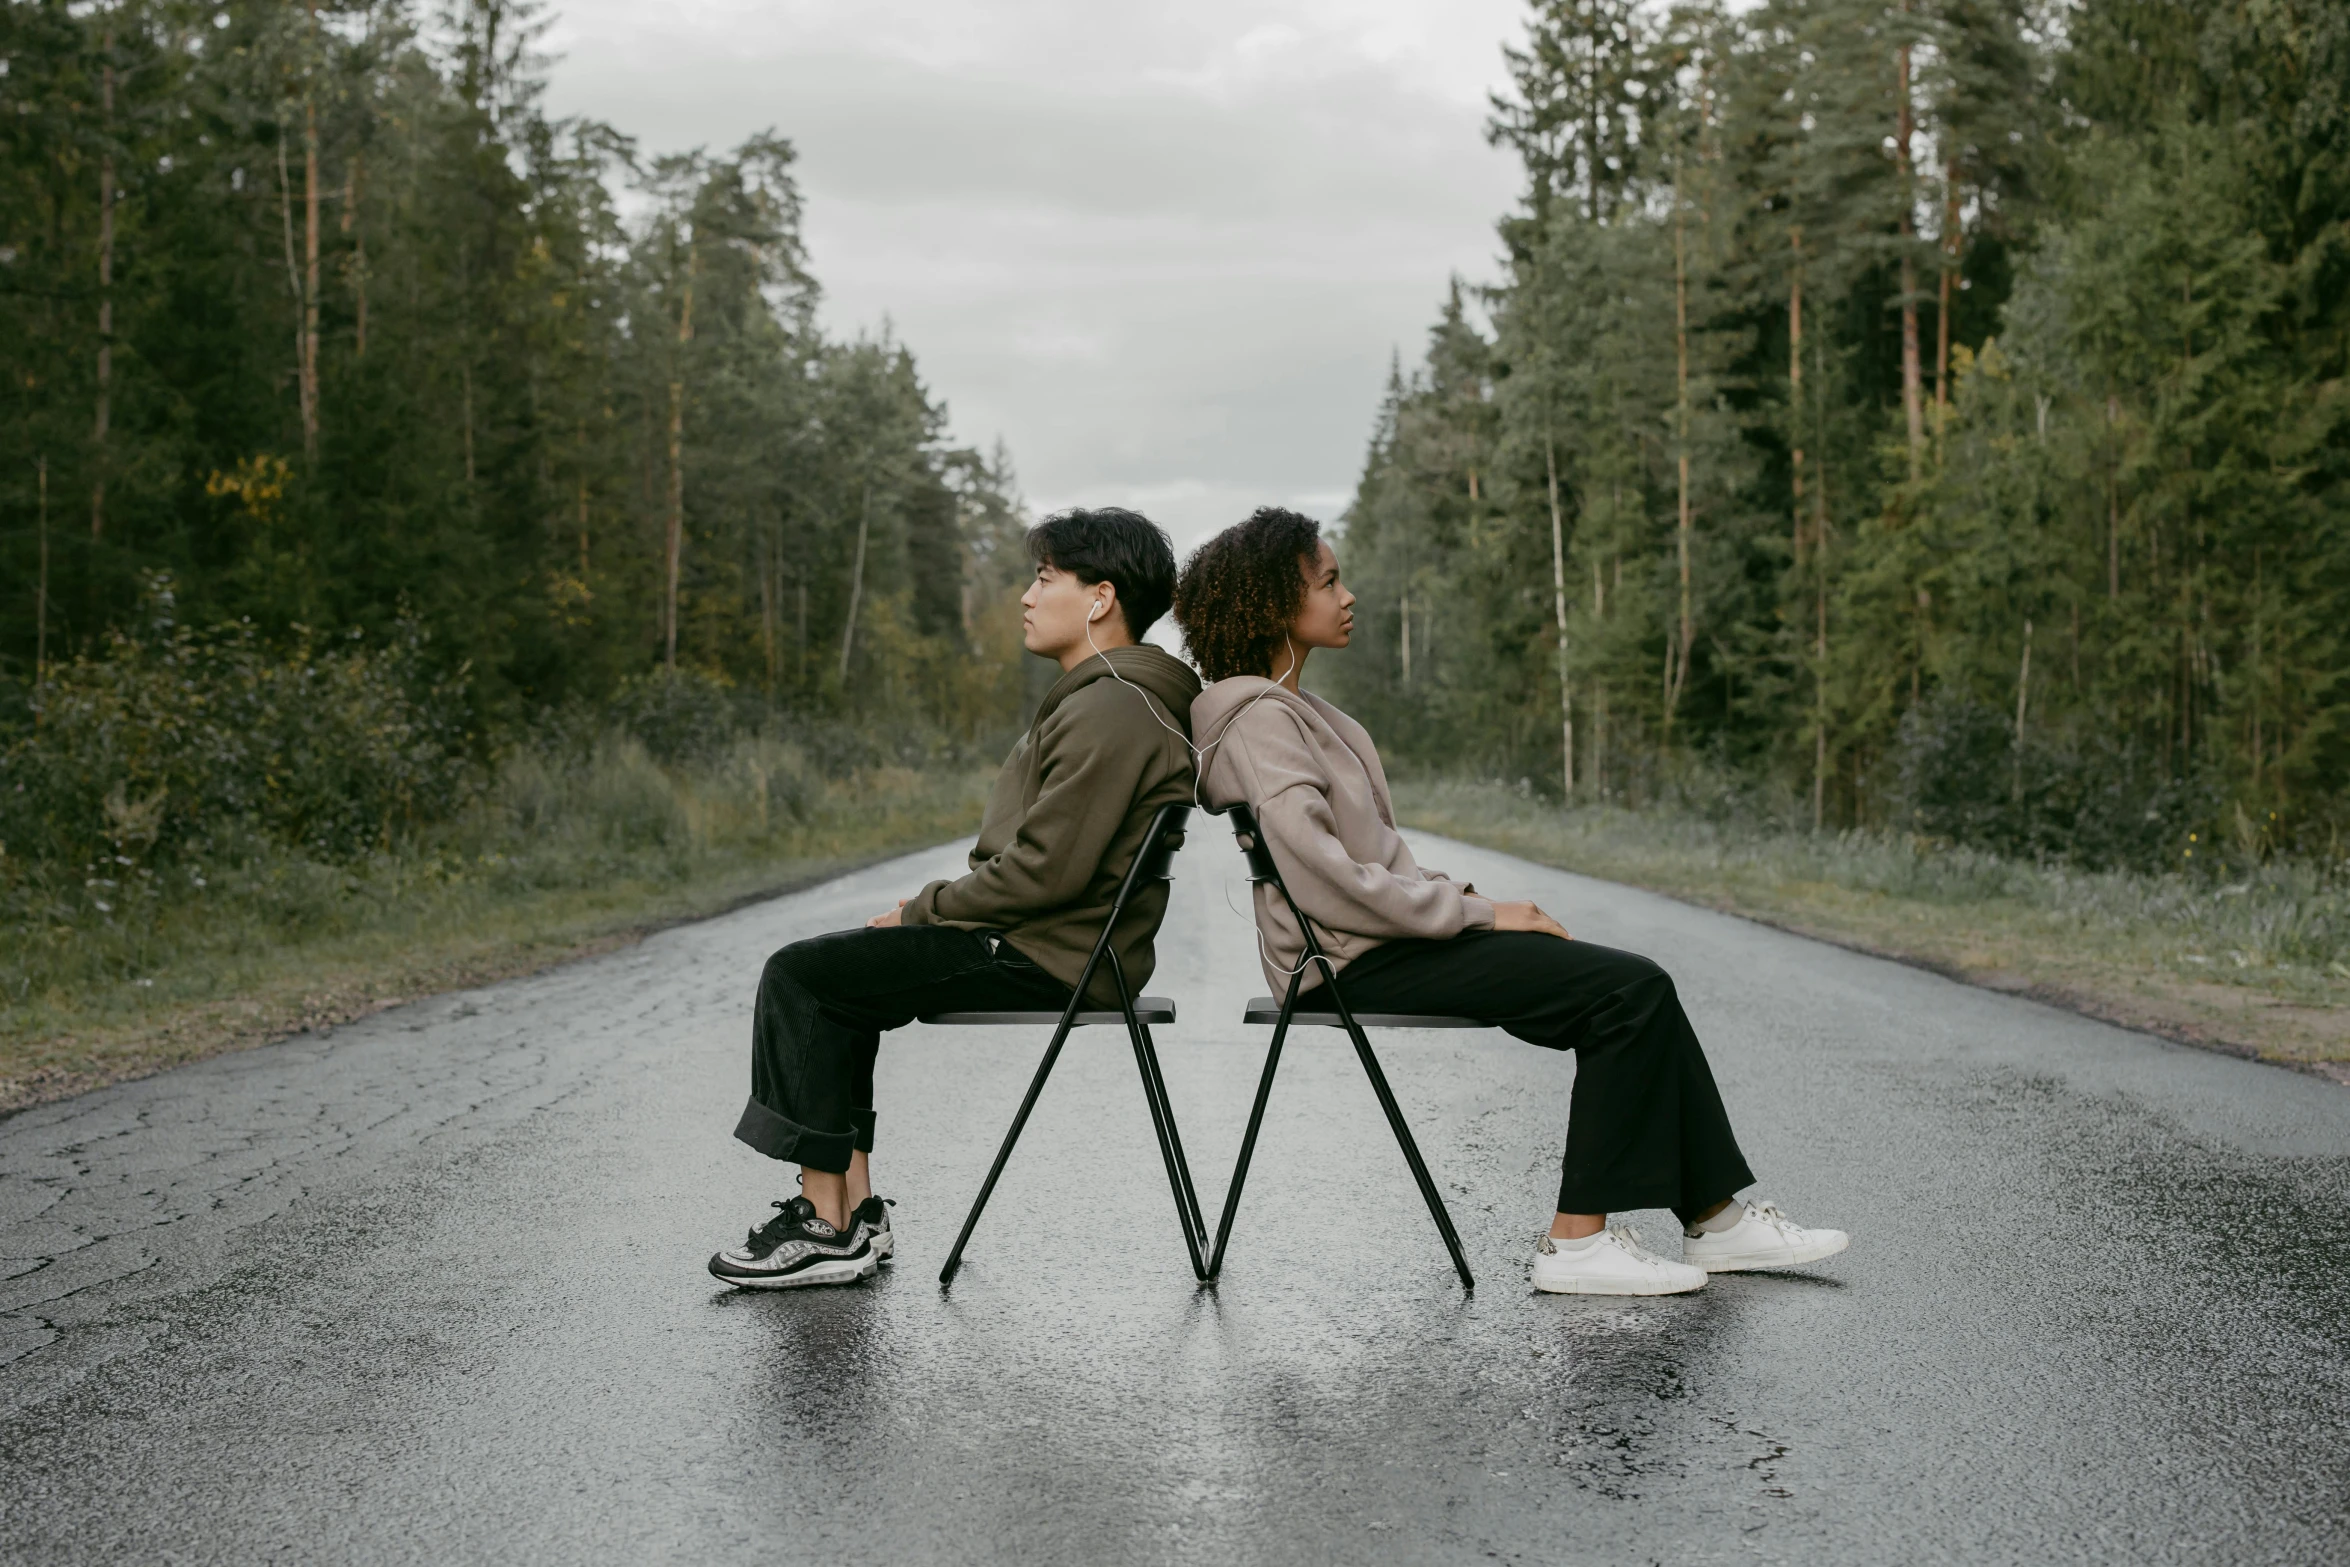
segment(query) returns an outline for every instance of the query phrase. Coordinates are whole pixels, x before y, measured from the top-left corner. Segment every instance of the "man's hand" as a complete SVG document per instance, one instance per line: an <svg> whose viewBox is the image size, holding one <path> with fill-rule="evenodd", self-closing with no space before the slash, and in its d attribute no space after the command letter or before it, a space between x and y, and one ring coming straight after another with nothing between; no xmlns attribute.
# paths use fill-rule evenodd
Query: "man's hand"
<svg viewBox="0 0 2350 1567"><path fill-rule="evenodd" d="M1531 901L1506 902L1496 901L1494 905L1494 929L1498 931L1528 931L1552 935L1562 939L1572 939L1570 932Z"/></svg>
<svg viewBox="0 0 2350 1567"><path fill-rule="evenodd" d="M908 900L900 899L891 910L871 917L866 923L867 928L896 928L901 926L901 911Z"/></svg>

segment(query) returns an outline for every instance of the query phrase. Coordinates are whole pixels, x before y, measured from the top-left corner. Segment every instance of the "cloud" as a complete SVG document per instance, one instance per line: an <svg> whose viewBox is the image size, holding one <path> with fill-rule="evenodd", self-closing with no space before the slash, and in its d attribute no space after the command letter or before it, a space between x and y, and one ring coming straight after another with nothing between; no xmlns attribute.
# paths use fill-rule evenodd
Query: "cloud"
<svg viewBox="0 0 2350 1567"><path fill-rule="evenodd" d="M959 439L984 446L1001 436L1040 506L1094 500L1140 505L1188 537L1272 500L1332 513L1352 487L1393 347L1415 358L1450 273L1491 274L1492 222L1515 200L1515 169L1483 141L1484 94L1503 79L1500 45L1519 31L1520 1L1214 0L1160 7L1036 0L689 3L652 8L595 0L568 6L549 45L564 54L549 97L555 111L605 118L655 150L730 144L771 125L800 147L810 249L836 330L874 329L886 317L915 352Z"/></svg>

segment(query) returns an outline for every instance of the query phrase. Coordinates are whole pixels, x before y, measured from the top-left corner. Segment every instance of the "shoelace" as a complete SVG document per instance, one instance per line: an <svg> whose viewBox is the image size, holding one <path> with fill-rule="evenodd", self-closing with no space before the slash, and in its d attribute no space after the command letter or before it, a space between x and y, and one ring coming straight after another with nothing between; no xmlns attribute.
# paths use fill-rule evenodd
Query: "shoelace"
<svg viewBox="0 0 2350 1567"><path fill-rule="evenodd" d="M1648 1251L1642 1244L1637 1229L1623 1219L1610 1219L1603 1234L1614 1241L1627 1255L1640 1262L1653 1265L1664 1265L1664 1259ZM1555 1238L1544 1236L1538 1244L1538 1249L1554 1253L1557 1249Z"/></svg>
<svg viewBox="0 0 2350 1567"><path fill-rule="evenodd" d="M795 1198L770 1204L778 1211L776 1218L748 1231L747 1246L756 1255L763 1255L774 1250L799 1223L801 1215L793 1211L798 1204L804 1200Z"/></svg>
<svg viewBox="0 0 2350 1567"><path fill-rule="evenodd" d="M1617 1218L1609 1220L1606 1231L1627 1254L1637 1261L1649 1265L1662 1266L1666 1260L1646 1250L1642 1243L1637 1229L1625 1220Z"/></svg>
<svg viewBox="0 0 2350 1567"><path fill-rule="evenodd" d="M1761 1219L1772 1226L1782 1237L1793 1240L1798 1238L1800 1228L1772 1202L1746 1204L1748 1213Z"/></svg>

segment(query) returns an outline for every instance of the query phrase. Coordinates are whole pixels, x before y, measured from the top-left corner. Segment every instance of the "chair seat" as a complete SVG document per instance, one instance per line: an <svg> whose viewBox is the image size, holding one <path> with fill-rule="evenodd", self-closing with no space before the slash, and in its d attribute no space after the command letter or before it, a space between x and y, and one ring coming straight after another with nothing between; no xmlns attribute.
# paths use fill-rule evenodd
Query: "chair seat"
<svg viewBox="0 0 2350 1567"><path fill-rule="evenodd" d="M1356 1022L1366 1028L1485 1028L1495 1026L1485 1021L1468 1017L1438 1014L1380 1013L1357 1010L1353 1014ZM1292 1025L1343 1027L1343 1023L1336 1011L1314 1007L1315 998L1309 993L1290 1016ZM1280 1017L1280 1002L1271 996L1260 996L1247 1003L1243 1020L1246 1025L1276 1026Z"/></svg>
<svg viewBox="0 0 2350 1567"><path fill-rule="evenodd" d="M926 1024L956 1026L1002 1025L1032 1025L1050 1027L1059 1024L1061 1011L1007 1011L957 1011L922 1015L918 1020ZM1169 997L1143 996L1134 1000L1137 1019L1145 1025L1172 1024L1176 1021L1176 1005ZM1074 1019L1075 1026L1100 1025L1122 1025L1126 1018L1118 1010L1088 1010L1079 1012Z"/></svg>

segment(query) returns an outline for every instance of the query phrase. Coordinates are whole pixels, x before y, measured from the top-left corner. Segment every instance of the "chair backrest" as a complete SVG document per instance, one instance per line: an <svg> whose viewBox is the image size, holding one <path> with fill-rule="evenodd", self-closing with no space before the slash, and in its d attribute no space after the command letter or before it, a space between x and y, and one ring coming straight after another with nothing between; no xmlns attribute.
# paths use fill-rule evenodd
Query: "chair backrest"
<svg viewBox="0 0 2350 1567"><path fill-rule="evenodd" d="M1249 864L1251 881L1270 883L1286 893L1277 866L1252 813L1246 803L1235 803L1226 809L1238 845Z"/></svg>
<svg viewBox="0 0 2350 1567"><path fill-rule="evenodd" d="M1191 807L1181 804L1168 804L1159 808L1124 877L1074 992L1069 1015L1074 1017L1099 964L1107 957L1120 986L1124 985L1123 971L1110 942L1131 898L1147 881L1168 879L1173 854L1184 845L1184 826Z"/></svg>
<svg viewBox="0 0 2350 1567"><path fill-rule="evenodd" d="M1190 807L1182 804L1169 804L1161 807L1155 815L1123 881L1113 907L1112 924L1135 892L1149 881L1168 879L1174 854L1183 846Z"/></svg>
<svg viewBox="0 0 2350 1567"><path fill-rule="evenodd" d="M1224 810L1232 825L1236 841L1248 863L1252 883L1269 885L1276 889L1289 909L1299 931L1305 955L1318 958L1324 953L1311 923L1288 890L1264 836L1246 803L1235 803Z"/></svg>

